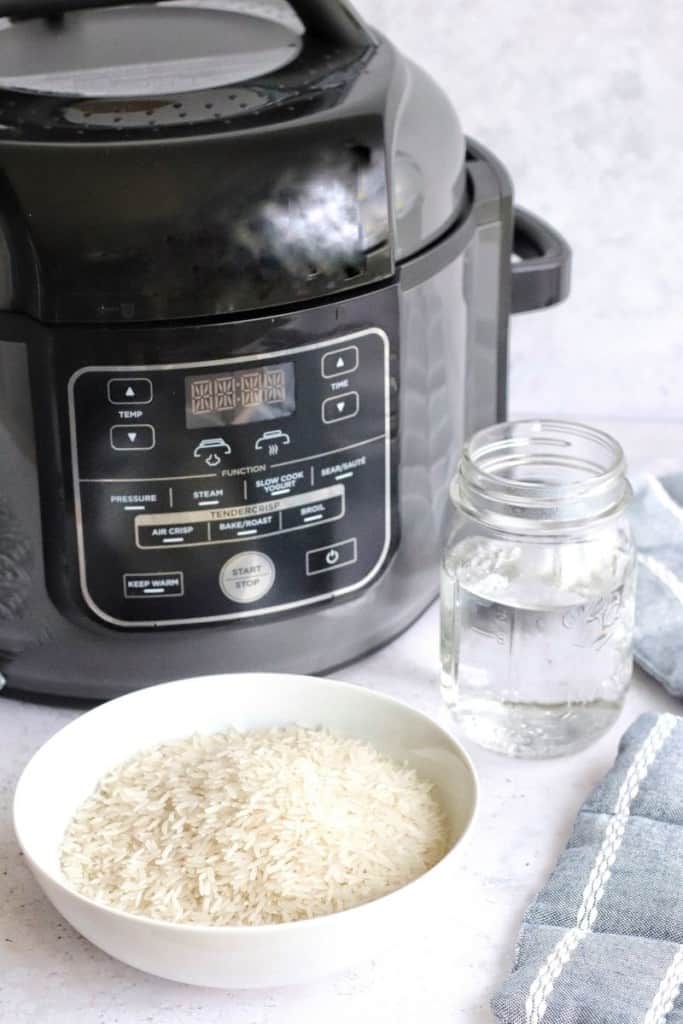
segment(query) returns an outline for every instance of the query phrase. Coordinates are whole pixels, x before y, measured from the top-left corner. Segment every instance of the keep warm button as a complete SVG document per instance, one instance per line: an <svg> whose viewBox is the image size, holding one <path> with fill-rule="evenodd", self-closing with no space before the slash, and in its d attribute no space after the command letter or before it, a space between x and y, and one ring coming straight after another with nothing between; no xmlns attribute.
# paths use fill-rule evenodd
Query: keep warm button
<svg viewBox="0 0 683 1024"><path fill-rule="evenodd" d="M180 597L184 595L184 580L182 571L173 573L133 574L123 574L124 597L128 599L135 598L170 597Z"/></svg>
<svg viewBox="0 0 683 1024"><path fill-rule="evenodd" d="M331 571L353 564L357 561L357 544L356 537L336 544L306 551L306 573L308 576Z"/></svg>

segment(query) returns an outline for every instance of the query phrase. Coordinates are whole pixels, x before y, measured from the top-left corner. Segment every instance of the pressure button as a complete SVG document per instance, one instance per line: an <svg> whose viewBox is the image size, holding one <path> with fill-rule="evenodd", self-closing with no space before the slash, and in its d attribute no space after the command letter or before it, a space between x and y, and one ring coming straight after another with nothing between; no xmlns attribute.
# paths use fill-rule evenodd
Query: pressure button
<svg viewBox="0 0 683 1024"><path fill-rule="evenodd" d="M226 597L238 603L247 604L260 600L270 591L275 581L276 572L274 562L264 553L256 551L247 551L236 555L227 560L220 570L219 579L220 588Z"/></svg>

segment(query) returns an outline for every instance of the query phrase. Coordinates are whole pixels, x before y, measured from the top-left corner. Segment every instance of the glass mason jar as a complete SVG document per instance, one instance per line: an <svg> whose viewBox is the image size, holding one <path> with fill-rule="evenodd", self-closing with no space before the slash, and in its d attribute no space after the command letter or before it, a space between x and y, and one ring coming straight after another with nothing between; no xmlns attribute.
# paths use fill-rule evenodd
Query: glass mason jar
<svg viewBox="0 0 683 1024"><path fill-rule="evenodd" d="M526 421L496 425L476 433L465 447L451 490L453 520L441 568L441 651L443 695L461 729L480 745L513 756L546 757L580 750L604 732L618 716L631 677L634 612L635 552L624 510L632 494L620 445L605 433L579 424L556 421Z"/></svg>

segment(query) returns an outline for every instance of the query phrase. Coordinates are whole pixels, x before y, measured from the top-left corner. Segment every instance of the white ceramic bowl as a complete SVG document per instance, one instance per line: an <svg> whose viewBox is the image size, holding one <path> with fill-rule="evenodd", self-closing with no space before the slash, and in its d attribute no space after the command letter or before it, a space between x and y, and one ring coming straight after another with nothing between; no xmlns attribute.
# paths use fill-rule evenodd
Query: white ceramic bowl
<svg viewBox="0 0 683 1024"><path fill-rule="evenodd" d="M478 791L471 761L455 740L428 718L398 701L357 686L313 677L271 674L241 674L188 679L148 688L97 707L62 729L35 754L20 778L15 795L14 820L17 839L38 882L59 912L85 937L111 955L143 971L185 983L228 988L263 987L308 981L371 957L379 948L398 938L409 939L419 918L423 921L449 899L449 880L474 814ZM369 742L386 755L408 763L435 784L450 824L450 847L445 857L427 873L396 892L356 908L300 922L259 926L221 926L177 925L117 911L78 894L61 876L58 847L71 816L107 771L142 748L196 732L275 727L294 723L309 727L323 727Z"/></svg>

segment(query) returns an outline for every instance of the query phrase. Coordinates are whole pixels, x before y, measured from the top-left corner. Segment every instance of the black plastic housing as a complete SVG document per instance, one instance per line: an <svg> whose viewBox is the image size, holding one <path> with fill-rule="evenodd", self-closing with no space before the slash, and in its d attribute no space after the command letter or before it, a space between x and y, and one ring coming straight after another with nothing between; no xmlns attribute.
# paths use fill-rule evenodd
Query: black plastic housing
<svg viewBox="0 0 683 1024"><path fill-rule="evenodd" d="M14 689L98 699L170 678L234 670L323 671L372 650L406 628L434 598L448 509L448 486L467 435L505 416L508 313L560 301L568 289L569 249L554 231L527 214L516 232L510 178L495 156L464 138L449 103L431 80L358 19L348 5L330 0L301 0L294 4L306 30L292 60L267 77L146 100L0 91L0 482L0 672ZM181 367L207 360L248 359L310 343L323 345L373 328L387 335L388 543L377 572L361 589L305 607L230 621L127 630L105 620L86 602L80 572L69 381L88 367ZM59 13L54 30L66 31L83 16L62 0L43 0ZM371 488L358 506L370 532L378 518ZM102 433L100 412L77 429ZM19 0L0 0L0 12L17 14ZM92 522L109 544L106 516ZM179 454L187 438L178 417ZM310 389L319 402L321 383L317 376ZM205 585L216 588L215 565Z"/></svg>

